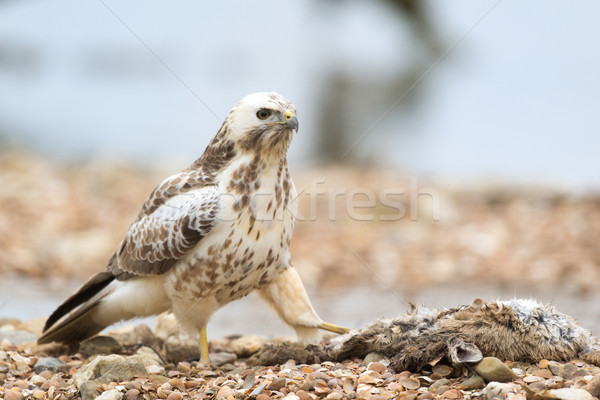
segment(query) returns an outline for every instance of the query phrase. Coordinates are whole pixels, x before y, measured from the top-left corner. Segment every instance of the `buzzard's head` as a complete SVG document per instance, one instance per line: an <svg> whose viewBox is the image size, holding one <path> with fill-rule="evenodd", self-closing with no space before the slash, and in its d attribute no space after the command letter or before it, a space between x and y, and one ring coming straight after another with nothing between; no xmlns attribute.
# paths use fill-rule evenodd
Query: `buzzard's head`
<svg viewBox="0 0 600 400"><path fill-rule="evenodd" d="M235 141L240 149L258 152L285 153L290 142L293 132L298 130L298 122L295 108L291 102L275 92L267 93L253 93L243 98L231 111L226 121L228 138Z"/></svg>

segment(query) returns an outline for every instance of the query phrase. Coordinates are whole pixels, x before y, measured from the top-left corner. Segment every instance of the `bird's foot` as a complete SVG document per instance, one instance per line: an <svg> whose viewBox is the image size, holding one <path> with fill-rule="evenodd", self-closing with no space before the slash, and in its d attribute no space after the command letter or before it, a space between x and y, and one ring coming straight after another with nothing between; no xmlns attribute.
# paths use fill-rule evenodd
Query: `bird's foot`
<svg viewBox="0 0 600 400"><path fill-rule="evenodd" d="M350 329L340 326L324 322L322 324L317 327L320 329L325 330L336 333L340 334L344 334L349 333Z"/></svg>

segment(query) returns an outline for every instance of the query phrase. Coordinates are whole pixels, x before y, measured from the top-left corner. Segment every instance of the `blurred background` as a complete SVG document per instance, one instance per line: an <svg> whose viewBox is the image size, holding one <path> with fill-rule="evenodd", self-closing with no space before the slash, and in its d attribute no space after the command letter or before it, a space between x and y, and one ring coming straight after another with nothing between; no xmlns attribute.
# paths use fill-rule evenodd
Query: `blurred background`
<svg viewBox="0 0 600 400"><path fill-rule="evenodd" d="M301 127L289 151L290 167L299 191L302 216L294 233L292 255L320 315L331 322L357 327L377 317L400 315L411 301L442 308L470 302L476 298L533 297L552 302L590 328L600 332L600 248L600 117L600 49L599 2L587 0L569 6L559 1L485 1L351 0L182 2L129 1L0 0L0 280L0 316L25 320L46 316L89 275L103 268L148 194L159 181L197 159L231 107L247 93L274 90L290 99L297 107ZM217 312L208 334L254 333L271 336L289 332L257 297L251 296ZM375 206L348 211L348 205L368 192L375 196Z"/></svg>

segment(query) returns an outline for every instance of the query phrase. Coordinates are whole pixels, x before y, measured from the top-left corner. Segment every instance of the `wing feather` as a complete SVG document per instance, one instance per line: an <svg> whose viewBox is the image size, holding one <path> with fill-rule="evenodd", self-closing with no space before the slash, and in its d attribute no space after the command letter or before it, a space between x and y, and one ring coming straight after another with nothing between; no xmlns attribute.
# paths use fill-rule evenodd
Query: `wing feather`
<svg viewBox="0 0 600 400"><path fill-rule="evenodd" d="M179 191L186 182L178 181L166 187L162 184L152 193L145 205L152 204L147 209L149 213L141 212L137 219L130 227L125 238L109 262L108 268L120 281L138 275L152 275L165 273L180 259L206 236L210 233L217 221L217 214L219 207L219 194L216 185L209 185L178 193L172 190L173 186L180 186ZM164 197L161 202L160 193L164 193Z"/></svg>

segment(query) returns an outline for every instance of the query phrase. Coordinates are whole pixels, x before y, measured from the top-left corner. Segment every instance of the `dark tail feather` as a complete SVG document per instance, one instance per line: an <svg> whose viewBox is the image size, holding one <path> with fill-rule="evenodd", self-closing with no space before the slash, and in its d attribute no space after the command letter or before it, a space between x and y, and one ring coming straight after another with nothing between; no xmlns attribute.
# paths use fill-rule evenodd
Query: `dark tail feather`
<svg viewBox="0 0 600 400"><path fill-rule="evenodd" d="M38 340L39 344L48 343L54 341L70 344L78 342L101 331L105 327L93 322L91 318L91 313L99 303L101 298L90 301L111 282L116 278L111 272L103 272L95 275L91 278L74 294L70 297L51 314L44 327L44 333ZM82 306L57 325L54 326L60 319L81 305Z"/></svg>

